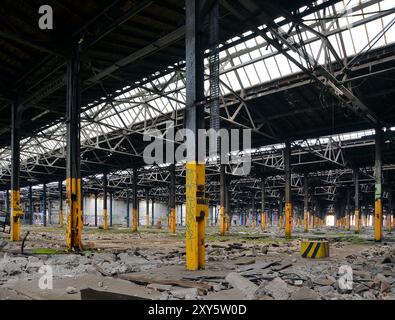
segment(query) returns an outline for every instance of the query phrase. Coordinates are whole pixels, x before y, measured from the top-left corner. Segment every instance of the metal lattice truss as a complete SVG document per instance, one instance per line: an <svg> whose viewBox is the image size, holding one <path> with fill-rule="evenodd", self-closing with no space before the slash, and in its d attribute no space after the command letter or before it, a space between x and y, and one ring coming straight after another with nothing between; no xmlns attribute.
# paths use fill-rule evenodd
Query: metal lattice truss
<svg viewBox="0 0 395 320"><path fill-rule="evenodd" d="M391 0L352 1L344 0L328 6L318 1L314 6L302 8L296 12L283 12L283 17L272 21L263 13L260 17L267 22L260 27L251 26L251 31L219 45L219 58L221 123L251 129L254 133L276 141L280 141L271 122L275 117L252 117L250 107L251 100L283 89L271 85L287 76L301 73L309 75L309 81L315 81L341 102L343 106L361 114L374 125L378 120L347 85L347 74L366 53L372 49L389 45L395 41L395 9ZM125 196L125 187L131 187L132 172L123 168L126 158L132 165L133 159L142 159L144 147L142 136L150 129L162 130L164 139L166 124L170 120L176 128L182 128L185 105L185 63L181 61L162 73L158 72L151 78L133 84L117 76L118 80L125 83L125 87L114 96L109 94L102 84L103 97L85 107L81 119L81 171L85 175L84 186L89 190L100 190L100 175L97 168L107 168L109 173L109 186L119 198ZM334 136L316 139L296 141L292 143L292 187L302 195L301 175L295 169L311 163L326 163L337 166L340 173L322 173L323 185L314 191L333 200L336 193L337 179L351 170L344 156L345 149L375 144L372 138L347 139L347 137ZM21 141L21 178L38 183L41 178L65 169L66 123L60 122ZM150 188L151 195L165 198L168 192L169 175L163 167L157 166L155 170L151 167L139 170L139 189ZM251 151L253 168L269 168L280 172L284 171L283 144L276 144ZM219 165L215 163L208 163L207 173L208 181L207 189L215 202L217 198ZM10 148L2 148L0 152L0 181L6 185L10 175ZM270 195L274 196L284 180L280 174L266 181ZM232 192L242 194L242 179L231 180ZM209 62L207 58L205 64L206 84L206 96L209 96ZM258 179L251 178L245 179L252 190L259 190ZM177 166L177 179L181 179L186 175L183 166ZM231 1L220 2L238 17L238 13L232 8ZM209 117L209 101L202 101ZM177 187L177 196L183 196L182 185ZM235 167L228 167L228 173L234 172ZM338 66L335 72L332 67L335 62Z"/></svg>

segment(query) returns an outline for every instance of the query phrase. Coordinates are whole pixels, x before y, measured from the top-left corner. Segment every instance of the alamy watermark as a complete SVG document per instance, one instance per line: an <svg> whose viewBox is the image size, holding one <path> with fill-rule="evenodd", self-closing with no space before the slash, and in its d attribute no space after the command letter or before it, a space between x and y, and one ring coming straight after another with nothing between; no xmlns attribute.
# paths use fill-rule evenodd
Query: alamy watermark
<svg viewBox="0 0 395 320"><path fill-rule="evenodd" d="M41 15L38 22L38 25L41 30L52 30L53 28L53 10L51 6L49 5L43 5L39 7L38 13Z"/></svg>
<svg viewBox="0 0 395 320"><path fill-rule="evenodd" d="M147 165L151 165L174 164L178 162L191 161L205 162L219 159L221 164L228 164L232 166L234 175L249 175L251 168L251 154L249 151L251 148L251 129L230 129L232 130L221 129L217 131L213 129L198 129L196 138L194 131L187 129L180 129L176 131L171 120L166 123L166 128L163 132L157 129L151 129L146 131L143 136L143 141L152 142L145 147L143 154L143 159ZM220 150L217 149L220 145Z"/></svg>

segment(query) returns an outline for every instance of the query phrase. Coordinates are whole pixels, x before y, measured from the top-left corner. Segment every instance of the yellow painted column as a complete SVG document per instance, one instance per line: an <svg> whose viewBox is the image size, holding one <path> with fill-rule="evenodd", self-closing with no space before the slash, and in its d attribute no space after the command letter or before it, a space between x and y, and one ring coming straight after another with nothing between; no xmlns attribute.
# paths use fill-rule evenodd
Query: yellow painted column
<svg viewBox="0 0 395 320"><path fill-rule="evenodd" d="M81 182L79 178L67 178L66 181L67 199L67 203L69 208L68 213L66 228L66 246L68 251L75 249L82 250L82 244L81 240L82 226L81 199Z"/></svg>
<svg viewBox="0 0 395 320"><path fill-rule="evenodd" d="M137 232L138 228L138 217L137 208L133 208L133 215L132 228L132 232Z"/></svg>
<svg viewBox="0 0 395 320"><path fill-rule="evenodd" d="M136 168L133 168L133 203L132 220L132 224L131 231L134 233L138 231L138 206L137 189L137 185L138 173Z"/></svg>
<svg viewBox="0 0 395 320"><path fill-rule="evenodd" d="M208 213L208 204L205 193L205 164L193 161L186 164L186 264L187 270L196 270L205 268L205 248L204 244L205 232L205 217Z"/></svg>
<svg viewBox="0 0 395 320"><path fill-rule="evenodd" d="M306 210L304 210L304 232L307 233L309 228L308 217L308 211Z"/></svg>
<svg viewBox="0 0 395 320"><path fill-rule="evenodd" d="M20 239L20 220L23 213L20 204L20 191L18 190L11 190L11 216L10 227L11 225L10 240L13 241L19 241Z"/></svg>
<svg viewBox="0 0 395 320"><path fill-rule="evenodd" d="M107 208L103 210L103 228L104 230L108 230L109 226L108 228L108 215Z"/></svg>
<svg viewBox="0 0 395 320"><path fill-rule="evenodd" d="M281 214L279 217L278 225L281 230L283 227L283 218Z"/></svg>
<svg viewBox="0 0 395 320"><path fill-rule="evenodd" d="M381 198L380 198L375 201L375 208L374 223L374 227L375 241L381 241L382 237L382 223L383 219L382 212L382 203Z"/></svg>
<svg viewBox="0 0 395 320"><path fill-rule="evenodd" d="M225 218L226 224L225 222L226 227L226 231L229 231L230 227L230 222L231 224L230 218L230 214L231 213L227 212L226 211Z"/></svg>
<svg viewBox="0 0 395 320"><path fill-rule="evenodd" d="M357 208L355 211L355 233L360 233L360 222L359 211Z"/></svg>
<svg viewBox="0 0 395 320"><path fill-rule="evenodd" d="M261 214L261 229L264 230L267 228L266 219L266 214L267 213L263 212Z"/></svg>
<svg viewBox="0 0 395 320"><path fill-rule="evenodd" d="M176 215L175 208L171 208L170 210L169 221L169 232L172 233L176 233Z"/></svg>
<svg viewBox="0 0 395 320"><path fill-rule="evenodd" d="M292 203L286 203L285 206L285 213L286 217L285 222L285 235L287 239L289 239L291 238L292 228Z"/></svg>
<svg viewBox="0 0 395 320"><path fill-rule="evenodd" d="M347 211L346 218L346 230L349 231L350 229L350 215Z"/></svg>
<svg viewBox="0 0 395 320"><path fill-rule="evenodd" d="M226 229L225 212L225 208L222 206L220 206L220 235L224 236L226 233Z"/></svg>

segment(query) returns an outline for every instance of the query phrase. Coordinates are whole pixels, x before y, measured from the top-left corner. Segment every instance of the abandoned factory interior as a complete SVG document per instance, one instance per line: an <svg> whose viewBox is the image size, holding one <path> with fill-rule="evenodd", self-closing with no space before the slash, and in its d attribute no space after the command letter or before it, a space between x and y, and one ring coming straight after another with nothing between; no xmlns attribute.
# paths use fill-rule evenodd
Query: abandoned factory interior
<svg viewBox="0 0 395 320"><path fill-rule="evenodd" d="M0 300L167 300L284 300L395 300L395 0L111 0L2 0L0 6Z"/></svg>

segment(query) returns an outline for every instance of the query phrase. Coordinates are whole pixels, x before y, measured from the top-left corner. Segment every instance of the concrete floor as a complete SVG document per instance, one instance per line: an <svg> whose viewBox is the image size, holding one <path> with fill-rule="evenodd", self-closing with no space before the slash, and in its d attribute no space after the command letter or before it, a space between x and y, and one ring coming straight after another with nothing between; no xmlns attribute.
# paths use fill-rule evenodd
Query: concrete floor
<svg viewBox="0 0 395 320"><path fill-rule="evenodd" d="M184 228L179 228L174 236L163 229L141 227L139 234L132 234L128 229L119 227L106 231L95 228L84 228L83 243L88 249L80 255L61 253L64 248L64 229L57 227L23 227L22 236L29 230L23 256L20 252L22 243L8 243L8 234L0 234L0 242L7 243L0 252L0 299L81 299L80 290L88 288L104 292L110 292L150 299L224 299L334 299L395 299L395 244L393 234L384 232L384 239L382 243L373 242L373 229L363 229L361 234L334 228L312 230L305 235L300 229L294 229L292 241L285 241L283 232L274 226L263 233L259 228L232 227L228 236L219 237L217 227L208 227L206 233L207 269L195 272L185 270L185 259ZM303 238L327 238L330 242L330 258L316 260L301 258L299 241ZM43 264L51 266L53 275L53 289L40 289L39 284L44 274L39 272ZM342 277L342 266L351 266L353 281L352 289L346 290L338 287ZM231 282L227 277L230 273L234 273L253 288L253 296L242 287ZM61 252L46 252L48 248Z"/></svg>

